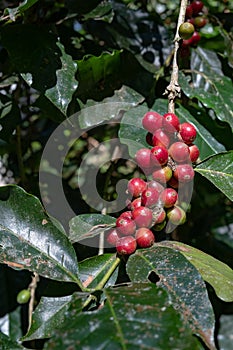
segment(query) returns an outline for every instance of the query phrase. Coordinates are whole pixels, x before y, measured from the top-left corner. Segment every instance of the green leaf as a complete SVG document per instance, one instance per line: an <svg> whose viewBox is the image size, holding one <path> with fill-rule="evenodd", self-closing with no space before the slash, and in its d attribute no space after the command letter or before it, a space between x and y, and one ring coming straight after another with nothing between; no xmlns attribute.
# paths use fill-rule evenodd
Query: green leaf
<svg viewBox="0 0 233 350"><path fill-rule="evenodd" d="M107 230L115 225L116 220L115 218L108 215L96 214L81 214L71 219L69 223L70 230L69 231L69 238L72 243L77 242L86 239L92 238L104 231Z"/></svg>
<svg viewBox="0 0 233 350"><path fill-rule="evenodd" d="M6 335L1 332L0 333L0 344L1 350L16 350L25 349L25 348L16 342L11 339Z"/></svg>
<svg viewBox="0 0 233 350"><path fill-rule="evenodd" d="M233 87L231 79L226 76L224 76L221 70L221 64L217 56L214 52L199 47L194 52L192 56L191 66L192 68L192 81L193 89L188 82L189 78L184 77L181 73L179 79L182 89L187 96L191 98L196 98L203 103L205 107L213 109L218 119L229 124L233 131L233 112L230 107L232 104L232 99L229 91L232 91Z"/></svg>
<svg viewBox="0 0 233 350"><path fill-rule="evenodd" d="M210 157L202 162L196 166L195 171L199 173L206 178L211 182L233 202L233 151L228 151L230 152L221 153Z"/></svg>
<svg viewBox="0 0 233 350"><path fill-rule="evenodd" d="M66 318L63 324L63 329L56 332L55 336L45 344L45 349L57 349L64 350L77 347L81 349L87 348L91 350L108 349L116 350L121 349L153 349L160 350L177 349L181 350L190 349L195 350L203 349L196 338L191 335L191 331L183 322L179 314L172 306L166 292L160 288L150 283L135 283L127 286L115 288L105 290L106 301L103 307L96 311L79 313L80 299L80 295L73 295L70 309L66 314Z"/></svg>
<svg viewBox="0 0 233 350"><path fill-rule="evenodd" d="M64 47L61 43L57 42L57 45L61 51L62 54L61 59L62 67L56 71L57 80L55 86L45 91L45 95L62 113L66 115L69 104L71 102L73 94L78 87L78 83L76 79L75 80L75 76L77 69L77 64L73 61L71 56L65 53Z"/></svg>
<svg viewBox="0 0 233 350"><path fill-rule="evenodd" d="M95 288L105 275L116 259L116 254L104 254L102 255L96 256L89 258L86 259L79 263L79 266L80 278L85 287L91 288ZM106 286L109 286L114 285L117 279L118 274L118 270L116 269L106 284Z"/></svg>
<svg viewBox="0 0 233 350"><path fill-rule="evenodd" d="M182 243L178 242L167 242L160 245L164 246L169 247L180 252L187 258L190 263L194 265L201 275L203 279L207 282L214 288L216 293L219 298L226 302L233 302L233 270L229 266L224 263L205 253L197 249Z"/></svg>
<svg viewBox="0 0 233 350"><path fill-rule="evenodd" d="M82 106L82 110L79 114L79 123L81 128L84 129L88 127L95 126L102 123L106 121L113 120L119 117L119 113L123 111L128 110L142 102L144 98L134 90L126 86L122 86L121 90L116 90L113 96L103 99L101 103L97 103L92 100L88 100L86 104Z"/></svg>
<svg viewBox="0 0 233 350"><path fill-rule="evenodd" d="M139 250L128 258L127 271L132 282L143 282L148 281L148 277L153 280L156 277L152 274L156 274L159 278L158 285L164 288L169 294L172 300L174 306L181 314L185 322L187 322L195 334L199 335L205 343L211 349L216 349L214 343L214 314L208 296L205 285L200 275L196 269L181 253L166 247L155 244L152 248L144 250Z"/></svg>
<svg viewBox="0 0 233 350"><path fill-rule="evenodd" d="M65 314L70 306L70 302L73 296L65 296L63 297L42 297L39 304L33 313L32 318L32 323L31 327L25 336L20 340L24 341L28 341L34 339L50 338L57 328L58 330L62 325L65 318ZM82 308L80 304L80 309L76 312L80 312Z"/></svg>
<svg viewBox="0 0 233 350"><path fill-rule="evenodd" d="M70 281L75 282L81 285L78 276L78 266L75 252L66 235L55 226L50 218L45 212L41 204L37 198L27 193L20 187L10 185L0 188L0 209L1 213L0 234L0 262L8 265L13 268L24 269L36 272L45 277L60 281Z"/></svg>
<svg viewBox="0 0 233 350"><path fill-rule="evenodd" d="M86 20L90 19L101 20L108 22L112 22L114 15L111 2L104 0L106 1L102 1L90 12L89 12L83 16L83 19Z"/></svg>

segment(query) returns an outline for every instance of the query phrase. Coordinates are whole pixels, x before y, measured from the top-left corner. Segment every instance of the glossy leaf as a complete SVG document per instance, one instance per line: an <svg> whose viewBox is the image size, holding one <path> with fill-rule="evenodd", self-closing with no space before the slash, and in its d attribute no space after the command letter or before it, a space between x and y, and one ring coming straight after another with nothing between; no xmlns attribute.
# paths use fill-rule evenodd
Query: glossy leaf
<svg viewBox="0 0 233 350"><path fill-rule="evenodd" d="M105 290L106 301L104 305L101 309L96 311L79 313L80 295L73 295L70 309L66 314L66 318L63 324L63 329L56 332L55 336L45 344L45 349L57 349L64 350L70 347L75 347L93 349L110 349L115 350L122 349L126 350L131 349L153 349L160 350L175 349L184 350L188 348L194 350L198 349L203 349L197 339L191 335L191 331L183 322L179 314L172 306L166 292L160 288L150 283L135 283L127 286L115 288Z"/></svg>
<svg viewBox="0 0 233 350"><path fill-rule="evenodd" d="M92 238L110 228L115 225L116 218L115 220L115 218L108 215L96 214L81 214L71 219L69 223L70 230L69 231L69 238L71 242L77 242L86 239Z"/></svg>
<svg viewBox="0 0 233 350"><path fill-rule="evenodd" d="M55 226L52 221L46 213L37 198L27 193L20 187L11 185L0 188L0 208L1 214L0 233L0 262L8 265L13 268L24 269L37 272L41 275L55 280L66 281L71 281L80 284L78 276L78 266L75 252L66 235Z"/></svg>
<svg viewBox="0 0 233 350"><path fill-rule="evenodd" d="M205 285L200 275L196 269L181 253L166 247L162 247L156 244L152 248L145 250L139 250L128 258L127 271L131 280L135 282L143 282L148 281L148 277L152 279L157 275L159 279L158 285L164 288L170 296L173 304L176 309L183 316L184 322L187 322L192 329L194 334L198 334L210 349L215 349L214 338L214 314L208 296Z"/></svg>
<svg viewBox="0 0 233 350"><path fill-rule="evenodd" d="M181 74L180 79L181 86L186 95L191 98L196 98L203 103L205 107L213 109L218 119L229 124L233 131L233 112L230 107L232 104L232 98L229 92L233 90L233 87L231 79L223 75L221 68L221 64L217 56L214 52L198 47L192 55L191 68L192 66L192 79L193 89L188 82L188 78L184 78Z"/></svg>
<svg viewBox="0 0 233 350"><path fill-rule="evenodd" d="M93 256L95 257L88 258L79 263L79 266L80 278L84 286L90 288L95 288L105 275L116 259L116 254L102 254L104 255ZM105 287L114 285L117 279L118 273L118 269L116 269L107 282Z"/></svg>
<svg viewBox="0 0 233 350"><path fill-rule="evenodd" d="M214 288L216 293L219 298L226 302L233 302L233 270L228 266L222 262L207 254L197 249L179 242L173 242L169 242L161 243L161 246L169 247L180 252L187 258L190 263L194 265L201 275L203 279L207 282Z"/></svg>
<svg viewBox="0 0 233 350"><path fill-rule="evenodd" d="M88 100L86 104L82 106L82 110L79 114L79 123L81 128L83 129L98 125L106 121L117 121L119 117L119 113L123 111L128 110L136 106L144 100L143 96L138 93L132 89L126 86L122 86L120 89L115 91L113 96L105 98L101 103L97 103L92 100Z"/></svg>
<svg viewBox="0 0 233 350"><path fill-rule="evenodd" d="M6 335L1 332L0 333L0 342L1 350L16 350L25 349L25 348L13 340L12 340Z"/></svg>
<svg viewBox="0 0 233 350"><path fill-rule="evenodd" d="M195 170L210 181L233 202L233 151L228 151L230 152L221 153L210 157L202 162L203 163L198 164Z"/></svg>
<svg viewBox="0 0 233 350"><path fill-rule="evenodd" d="M64 46L59 42L56 43L62 53L61 58L62 67L56 71L57 80L55 86L45 91L45 95L62 113L66 115L68 106L71 101L73 95L78 86L78 81L74 78L77 70L77 64L73 61L71 56L65 53Z"/></svg>
<svg viewBox="0 0 233 350"><path fill-rule="evenodd" d="M84 18L84 20L92 19L105 21L107 22L111 22L113 18L114 14L113 10L112 9L112 5L110 1L101 1L95 8L95 9L90 12L89 12L83 16Z"/></svg>

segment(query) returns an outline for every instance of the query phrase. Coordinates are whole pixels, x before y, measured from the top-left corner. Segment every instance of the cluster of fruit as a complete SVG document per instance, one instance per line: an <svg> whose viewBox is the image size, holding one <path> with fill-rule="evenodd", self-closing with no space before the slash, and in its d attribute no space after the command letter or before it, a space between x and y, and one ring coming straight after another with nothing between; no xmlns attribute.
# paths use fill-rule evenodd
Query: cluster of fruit
<svg viewBox="0 0 233 350"><path fill-rule="evenodd" d="M146 181L141 178L133 178L129 180L127 190L131 197L127 203L127 210L120 215L116 220L116 227L107 232L107 241L111 246L115 246L118 254L131 254L135 251L137 247L144 248L152 246L155 241L155 232L162 230L169 221L174 225L179 225L185 222L186 218L185 210L183 209L181 200L178 196L178 189L183 188L193 180L194 176L193 163L196 162L199 156L199 148L193 143L197 134L196 129L192 124L187 122L181 123L178 117L172 113L167 113L162 116L158 112L150 111L145 114L142 119L143 128L147 130L146 140L149 146L138 150L135 155L135 161L146 177Z"/></svg>
<svg viewBox="0 0 233 350"><path fill-rule="evenodd" d="M194 1L189 5L187 6L186 13L186 22L183 23L180 28L179 32L182 39L183 39L182 44L182 48L188 48L194 46L194 47L197 45L201 38L199 31L199 29L203 27L207 24L207 20L205 16L204 16L202 12L204 5L202 1Z"/></svg>

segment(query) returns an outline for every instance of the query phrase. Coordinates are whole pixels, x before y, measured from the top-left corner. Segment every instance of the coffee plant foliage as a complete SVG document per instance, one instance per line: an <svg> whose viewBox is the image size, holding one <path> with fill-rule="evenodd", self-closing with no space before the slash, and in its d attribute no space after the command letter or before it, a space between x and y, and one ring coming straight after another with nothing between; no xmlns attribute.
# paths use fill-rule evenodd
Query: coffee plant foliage
<svg viewBox="0 0 233 350"><path fill-rule="evenodd" d="M185 20L194 24L195 34L184 33L177 54L181 92L175 99L175 117L168 116L168 98L165 91L171 79L174 41L181 1L160 1L96 0L84 1L56 0L25 0L21 1L2 1L0 5L0 290L0 349L129 349L230 350L233 307L233 235L233 85L233 6L231 1L218 2L211 0L189 1ZM193 144L193 161L187 164L187 156L180 152L190 152ZM150 118L159 125L156 130L151 129Z"/></svg>

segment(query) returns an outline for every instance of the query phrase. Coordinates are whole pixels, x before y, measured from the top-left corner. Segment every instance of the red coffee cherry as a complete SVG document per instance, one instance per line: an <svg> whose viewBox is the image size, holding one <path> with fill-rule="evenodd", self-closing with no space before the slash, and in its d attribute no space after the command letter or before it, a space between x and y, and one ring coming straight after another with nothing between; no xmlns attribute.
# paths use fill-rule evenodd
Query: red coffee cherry
<svg viewBox="0 0 233 350"><path fill-rule="evenodd" d="M187 164L179 164L181 165L177 165L177 166L173 174L173 175L179 182L183 183L187 183L193 180L195 174L193 169L191 165Z"/></svg>
<svg viewBox="0 0 233 350"><path fill-rule="evenodd" d="M142 192L141 198L141 202L142 206L145 206L149 207L153 206L157 203L159 196L159 192L155 189L151 188L147 188L146 190Z"/></svg>
<svg viewBox="0 0 233 350"><path fill-rule="evenodd" d="M157 224L164 222L164 221L166 218L166 212L162 207L161 210L158 212L153 212L153 221L154 225Z"/></svg>
<svg viewBox="0 0 233 350"><path fill-rule="evenodd" d="M175 207L168 209L167 214L168 219L175 225L180 225L184 223L186 219L186 215L183 209L177 206L173 206Z"/></svg>
<svg viewBox="0 0 233 350"><path fill-rule="evenodd" d="M180 124L179 134L184 142L187 144L191 144L195 140L197 133L196 128L190 123L187 122Z"/></svg>
<svg viewBox="0 0 233 350"><path fill-rule="evenodd" d="M197 16L199 17L195 17L194 20L194 25L196 28L200 28L204 27L207 23L207 19L206 18L202 16Z"/></svg>
<svg viewBox="0 0 233 350"><path fill-rule="evenodd" d="M116 221L116 224L117 232L121 234L122 235L133 235L135 233L136 229L136 225L134 221L134 220L127 218L118 217Z"/></svg>
<svg viewBox="0 0 233 350"><path fill-rule="evenodd" d="M173 188L178 189L179 185L180 185L178 180L177 180L173 175L169 181L168 180L168 185Z"/></svg>
<svg viewBox="0 0 233 350"><path fill-rule="evenodd" d="M127 187L130 194L134 197L139 197L142 193L147 187L147 184L143 179L139 178L134 178L129 180L128 185Z"/></svg>
<svg viewBox="0 0 233 350"><path fill-rule="evenodd" d="M127 218L131 219L132 217L132 212L130 211L126 211L122 213L121 213L119 217L120 218Z"/></svg>
<svg viewBox="0 0 233 350"><path fill-rule="evenodd" d="M151 167L151 153L150 149L146 148L142 148L137 151L135 155L135 160L138 166L143 170Z"/></svg>
<svg viewBox="0 0 233 350"><path fill-rule="evenodd" d="M164 165L167 163L168 159L168 152L166 148L162 146L156 146L151 149L151 163L155 165L155 166Z"/></svg>
<svg viewBox="0 0 233 350"><path fill-rule="evenodd" d="M195 16L199 14L202 10L204 5L202 1L193 1L191 4L192 9L193 13L193 16Z"/></svg>
<svg viewBox="0 0 233 350"><path fill-rule="evenodd" d="M151 247L154 243L155 242L155 238L153 232L149 229L144 227L137 229L135 236L137 244L140 248L147 248Z"/></svg>
<svg viewBox="0 0 233 350"><path fill-rule="evenodd" d="M179 163L182 162L186 161L190 159L189 151L189 147L184 142L178 141L174 143L173 143L170 147L168 151L170 156L172 157L174 161L179 162Z"/></svg>
<svg viewBox="0 0 233 350"><path fill-rule="evenodd" d="M160 195L160 199L162 203L165 208L170 208L174 206L178 199L178 194L175 189L171 188L166 188Z"/></svg>
<svg viewBox="0 0 233 350"><path fill-rule="evenodd" d="M119 240L120 236L116 228L114 228L112 229L107 232L107 242L110 243L108 244L112 246L116 246L116 242Z"/></svg>
<svg viewBox="0 0 233 350"><path fill-rule="evenodd" d="M152 214L152 210L146 207L141 206L141 207L136 208L132 213L132 217L135 222L138 228L139 227L150 227L152 222L153 215Z"/></svg>
<svg viewBox="0 0 233 350"><path fill-rule="evenodd" d="M171 179L172 175L172 170L169 166L165 165L160 168L153 171L152 176L154 180L160 183L165 184Z"/></svg>
<svg viewBox="0 0 233 350"><path fill-rule="evenodd" d="M137 208L141 206L142 206L141 203L141 197L139 197L135 199L131 202L130 203L128 206L128 208L132 211Z"/></svg>
<svg viewBox="0 0 233 350"><path fill-rule="evenodd" d="M196 31L195 31L190 39L187 40L190 40L190 45L192 46L196 46L199 42L201 39L201 38L200 34Z"/></svg>
<svg viewBox="0 0 233 350"><path fill-rule="evenodd" d="M200 153L199 149L195 144L191 144L189 145L190 155L190 159L192 163L195 163L199 157Z"/></svg>
<svg viewBox="0 0 233 350"><path fill-rule="evenodd" d="M179 28L179 35L182 39L186 40L191 38L195 30L194 25L191 23L189 22L185 22L181 24Z"/></svg>
<svg viewBox="0 0 233 350"><path fill-rule="evenodd" d="M179 118L173 113L167 113L163 115L164 120L163 121L163 127L166 132L170 133L174 133L175 131L179 131L179 127L180 123Z"/></svg>
<svg viewBox="0 0 233 350"><path fill-rule="evenodd" d="M186 18L191 18L193 14L193 12L192 5L188 5L186 9L186 13L185 14Z"/></svg>
<svg viewBox="0 0 233 350"><path fill-rule="evenodd" d="M136 239L132 236L126 236L128 237L123 237L119 239L116 243L116 249L119 254L124 255L128 255L132 254L136 251L137 245Z"/></svg>
<svg viewBox="0 0 233 350"><path fill-rule="evenodd" d="M149 132L146 134L146 143L147 141L148 145L153 146L153 141L152 140L153 134Z"/></svg>
<svg viewBox="0 0 233 350"><path fill-rule="evenodd" d="M168 148L170 144L170 139L168 135L161 129L157 129L153 134L152 139L152 145L155 146L162 146L166 148Z"/></svg>
<svg viewBox="0 0 233 350"><path fill-rule="evenodd" d="M152 188L155 189L160 193L163 191L164 187L163 185L158 182L154 180L150 180L152 181L149 181L147 187L148 189Z"/></svg>
<svg viewBox="0 0 233 350"><path fill-rule="evenodd" d="M153 111L149 111L151 112L148 112L143 116L142 123L143 128L150 132L151 133L155 132L158 128L161 128L162 124L162 116L158 113Z"/></svg>

